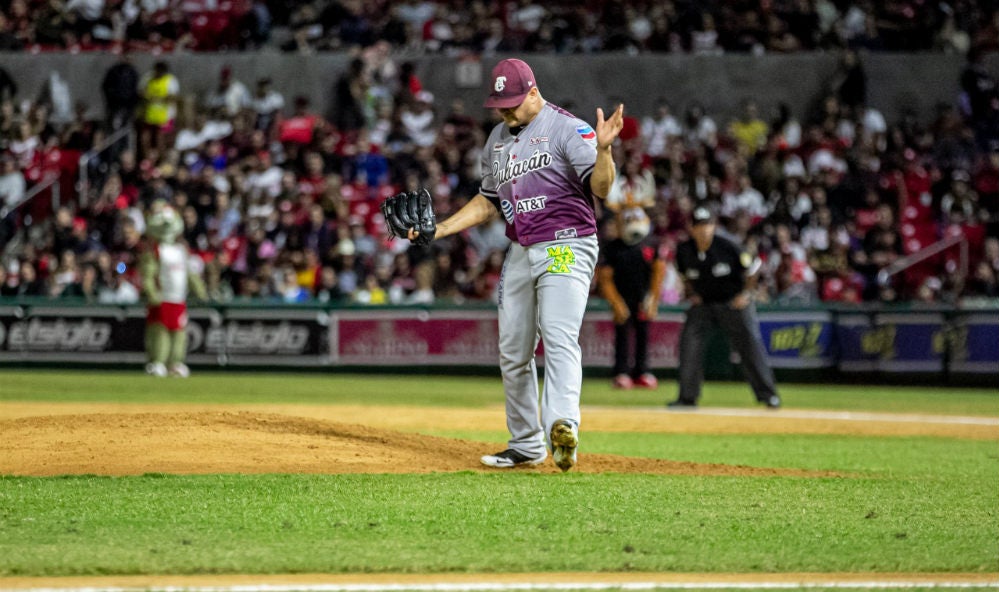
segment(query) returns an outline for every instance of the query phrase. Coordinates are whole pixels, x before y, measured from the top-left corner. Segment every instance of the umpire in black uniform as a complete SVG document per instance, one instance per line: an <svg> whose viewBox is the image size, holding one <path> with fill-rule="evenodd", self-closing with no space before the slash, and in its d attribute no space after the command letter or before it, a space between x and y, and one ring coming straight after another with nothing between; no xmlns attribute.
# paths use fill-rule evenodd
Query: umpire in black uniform
<svg viewBox="0 0 999 592"><path fill-rule="evenodd" d="M716 234L716 218L709 206L699 205L692 212L691 238L678 246L675 259L679 273L684 281L690 305L681 335L679 357L679 396L667 406L673 408L691 408L697 405L703 380L703 360L707 334L713 325L719 325L727 335L732 347L738 354L757 401L773 409L781 406L772 370L768 365L751 293L760 267L760 261L731 240Z"/></svg>

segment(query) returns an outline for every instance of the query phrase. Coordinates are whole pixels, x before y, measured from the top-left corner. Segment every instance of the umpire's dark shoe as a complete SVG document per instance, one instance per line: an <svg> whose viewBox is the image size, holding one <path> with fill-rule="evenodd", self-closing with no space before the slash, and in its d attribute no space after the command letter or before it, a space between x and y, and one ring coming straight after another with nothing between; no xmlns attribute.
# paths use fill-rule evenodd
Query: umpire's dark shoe
<svg viewBox="0 0 999 592"><path fill-rule="evenodd" d="M500 468L511 468L519 466L536 466L542 463L546 460L547 454L542 454L542 456L536 458L525 455L515 450L509 449L492 455L486 455L481 457L482 464L493 467Z"/></svg>
<svg viewBox="0 0 999 592"><path fill-rule="evenodd" d="M768 408L771 409L777 409L781 407L782 402L780 396L775 394L765 399L758 401L763 404Z"/></svg>
<svg viewBox="0 0 999 592"><path fill-rule="evenodd" d="M670 409L694 409L698 406L696 402L686 401L678 399L667 403L666 407Z"/></svg>

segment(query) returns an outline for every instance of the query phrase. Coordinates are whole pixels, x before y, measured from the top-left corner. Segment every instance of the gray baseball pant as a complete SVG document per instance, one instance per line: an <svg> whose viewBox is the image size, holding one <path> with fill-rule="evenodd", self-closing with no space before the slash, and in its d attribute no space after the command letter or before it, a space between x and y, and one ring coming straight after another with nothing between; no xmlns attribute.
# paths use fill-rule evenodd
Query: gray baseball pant
<svg viewBox="0 0 999 592"><path fill-rule="evenodd" d="M578 426L580 419L579 407L582 379L582 353L578 340L598 253L597 236L540 243L526 247L513 242L507 253L500 282L498 310L500 365L506 398L507 427L510 433L509 448L533 458L545 455L547 435L556 419L569 419ZM535 352L540 337L544 344L545 378L539 407L538 381Z"/></svg>
<svg viewBox="0 0 999 592"><path fill-rule="evenodd" d="M758 401L765 401L772 395L776 394L775 376L767 361L754 305L750 304L742 310L733 309L726 303L707 303L692 306L688 309L680 340L679 363L679 400L694 403L699 399L703 380L704 354L708 332L714 324L720 326L727 336L733 349L738 353L748 381Z"/></svg>

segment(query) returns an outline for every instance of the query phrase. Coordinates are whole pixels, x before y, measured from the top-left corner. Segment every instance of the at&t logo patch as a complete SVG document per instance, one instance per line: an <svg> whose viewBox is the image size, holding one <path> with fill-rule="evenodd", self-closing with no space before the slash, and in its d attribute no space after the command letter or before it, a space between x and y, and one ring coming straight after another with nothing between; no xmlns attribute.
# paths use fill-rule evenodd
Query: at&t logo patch
<svg viewBox="0 0 999 592"><path fill-rule="evenodd" d="M517 215L542 210L545 208L547 196L538 196L519 200L516 205L516 211Z"/></svg>
<svg viewBox="0 0 999 592"><path fill-rule="evenodd" d="M507 200L503 200L500 202L502 214L508 223L513 224L514 218L514 207L511 201Z"/></svg>

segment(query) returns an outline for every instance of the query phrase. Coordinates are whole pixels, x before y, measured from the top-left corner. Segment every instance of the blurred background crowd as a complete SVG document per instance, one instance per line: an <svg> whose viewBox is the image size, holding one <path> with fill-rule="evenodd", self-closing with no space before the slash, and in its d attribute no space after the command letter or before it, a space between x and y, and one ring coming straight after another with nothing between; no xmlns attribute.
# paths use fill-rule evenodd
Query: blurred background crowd
<svg viewBox="0 0 999 592"><path fill-rule="evenodd" d="M604 0L570 1L402 0L6 0L0 18L0 49L39 51L66 49L81 51L110 47L124 47L145 51L258 49L263 47L300 52L337 50L384 41L396 48L436 52L537 52L582 53L607 51L716 53L723 52L786 52L847 47L877 51L908 51L931 50L964 52L974 46L992 49L999 47L999 14L993 1L866 0Z"/></svg>
<svg viewBox="0 0 999 592"><path fill-rule="evenodd" d="M171 202L184 217L184 241L197 256L212 300L384 304L491 301L495 294L507 241L501 220L420 249L388 236L377 205L396 191L428 186L440 219L446 217L478 192L481 151L488 132L499 120L476 105L442 104L421 82L419 71L404 50L493 52L765 52L828 49L843 56L837 75L809 112L794 112L787 104L765 113L749 98L737 116L724 119L696 103L675 105L664 95L651 113L629 113L614 154L620 168L615 193L651 203L652 245L667 262L686 235L688 215L696 203L711 203L725 227L765 261L758 300L793 304L885 302L969 303L999 296L999 93L981 57L999 48L999 9L987 2L839 2L811 0L760 2L419 2L217 2L150 0L12 0L2 3L0 47L8 50L83 49L113 46L126 50L101 80L106 118L98 120L56 80L40 89L19 89L9 73L0 70L0 297L37 296L109 302L138 302L136 260L144 241L145 213L157 198ZM129 59L130 50L265 48L291 51L346 50L355 56L335 85L334 110L319 114L304 96L286 96L267 79L241 80L224 66L211 93L187 93L165 60L142 72ZM906 114L892 122L868 104L863 54L880 50L960 52L968 58L960 79L962 93L925 120ZM894 274L898 260L952 237L964 237L966 258L956 246ZM664 279L663 304L680 302L683 286L673 271ZM79 157L121 130L130 131L82 165ZM613 216L600 210L603 239L614 237ZM54 175L59 181L25 203L25 194Z"/></svg>

